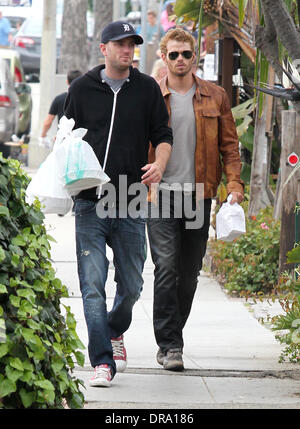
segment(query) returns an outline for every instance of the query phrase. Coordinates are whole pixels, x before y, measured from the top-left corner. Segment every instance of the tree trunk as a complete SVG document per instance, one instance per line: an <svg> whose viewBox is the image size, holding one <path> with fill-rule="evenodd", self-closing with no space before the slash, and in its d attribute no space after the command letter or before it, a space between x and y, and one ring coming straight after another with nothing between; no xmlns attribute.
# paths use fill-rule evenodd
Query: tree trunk
<svg viewBox="0 0 300 429"><path fill-rule="evenodd" d="M89 66L91 68L95 66L104 61L103 56L101 53L99 48L102 30L108 23L112 22L113 18L113 0L94 0L94 31L93 40L91 48L91 53L90 57Z"/></svg>
<svg viewBox="0 0 300 429"><path fill-rule="evenodd" d="M66 74L71 70L80 70L85 73L88 69L88 53L87 30L87 22L86 17L88 4L88 0L64 0L64 7L62 23L62 41L59 65L59 73Z"/></svg>
<svg viewBox="0 0 300 429"><path fill-rule="evenodd" d="M252 164L251 169L250 192L250 199L248 213L249 217L257 215L260 209L264 208L267 206L271 205L271 202L269 194L267 190L269 184L265 182L269 176L268 174L269 168L269 147L266 135L266 105L260 118L258 116L258 107L257 110L255 125L255 129Z"/></svg>

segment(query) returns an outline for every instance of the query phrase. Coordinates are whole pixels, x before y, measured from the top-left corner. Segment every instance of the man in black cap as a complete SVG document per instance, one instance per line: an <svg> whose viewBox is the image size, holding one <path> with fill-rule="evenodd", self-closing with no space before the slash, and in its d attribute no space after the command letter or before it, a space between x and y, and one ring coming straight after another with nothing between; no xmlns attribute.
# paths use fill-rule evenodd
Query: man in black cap
<svg viewBox="0 0 300 429"><path fill-rule="evenodd" d="M147 186L160 181L170 155L172 142L172 132L168 125L168 113L159 87L155 80L132 67L135 44L142 44L143 40L128 22L117 21L110 24L103 30L100 47L105 59L105 65L97 66L71 84L65 104L65 116L75 119L75 127L82 127L88 130L85 139L92 147L102 167L110 178L110 182L100 189L92 188L81 192L76 196L75 205L76 237L78 271L89 340L88 350L91 364L96 370L90 382L92 386L109 386L116 372L125 370L127 363L123 337L123 333L130 327L133 305L138 299L142 290L143 281L142 274L146 256L145 217L141 208L133 213L131 209L135 196L132 191L134 185L145 191L145 208L146 206ZM106 256L106 244L112 248L114 259L116 292L112 308L107 312L105 289L109 262ZM148 164L148 151L150 140L155 149L155 161Z"/></svg>

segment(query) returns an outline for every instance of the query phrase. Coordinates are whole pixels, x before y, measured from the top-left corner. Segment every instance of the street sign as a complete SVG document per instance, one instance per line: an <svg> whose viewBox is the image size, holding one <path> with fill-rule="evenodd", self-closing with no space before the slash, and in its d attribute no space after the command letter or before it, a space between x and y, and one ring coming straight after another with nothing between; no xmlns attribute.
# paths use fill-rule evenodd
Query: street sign
<svg viewBox="0 0 300 429"><path fill-rule="evenodd" d="M290 166L294 167L298 164L299 160L299 156L296 153L292 152L288 157L288 162Z"/></svg>

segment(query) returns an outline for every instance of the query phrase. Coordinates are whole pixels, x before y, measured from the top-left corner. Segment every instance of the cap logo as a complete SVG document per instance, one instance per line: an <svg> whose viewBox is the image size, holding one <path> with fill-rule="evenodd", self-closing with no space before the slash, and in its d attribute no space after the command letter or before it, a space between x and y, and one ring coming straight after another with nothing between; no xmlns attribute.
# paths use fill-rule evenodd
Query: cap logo
<svg viewBox="0 0 300 429"><path fill-rule="evenodd" d="M130 26L127 24L123 24L124 30L124 32L130 31Z"/></svg>

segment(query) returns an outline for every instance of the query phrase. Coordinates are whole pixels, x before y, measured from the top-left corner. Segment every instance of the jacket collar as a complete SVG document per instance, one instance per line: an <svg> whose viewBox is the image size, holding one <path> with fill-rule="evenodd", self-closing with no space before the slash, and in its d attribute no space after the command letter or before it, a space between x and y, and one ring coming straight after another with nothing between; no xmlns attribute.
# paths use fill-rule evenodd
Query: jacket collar
<svg viewBox="0 0 300 429"><path fill-rule="evenodd" d="M193 73L193 77L196 84L196 98L201 98L201 95L208 96L210 95L209 89L207 84L205 80L201 79ZM166 75L160 82L160 85L162 93L164 97L170 94L170 92L168 86L168 79Z"/></svg>

